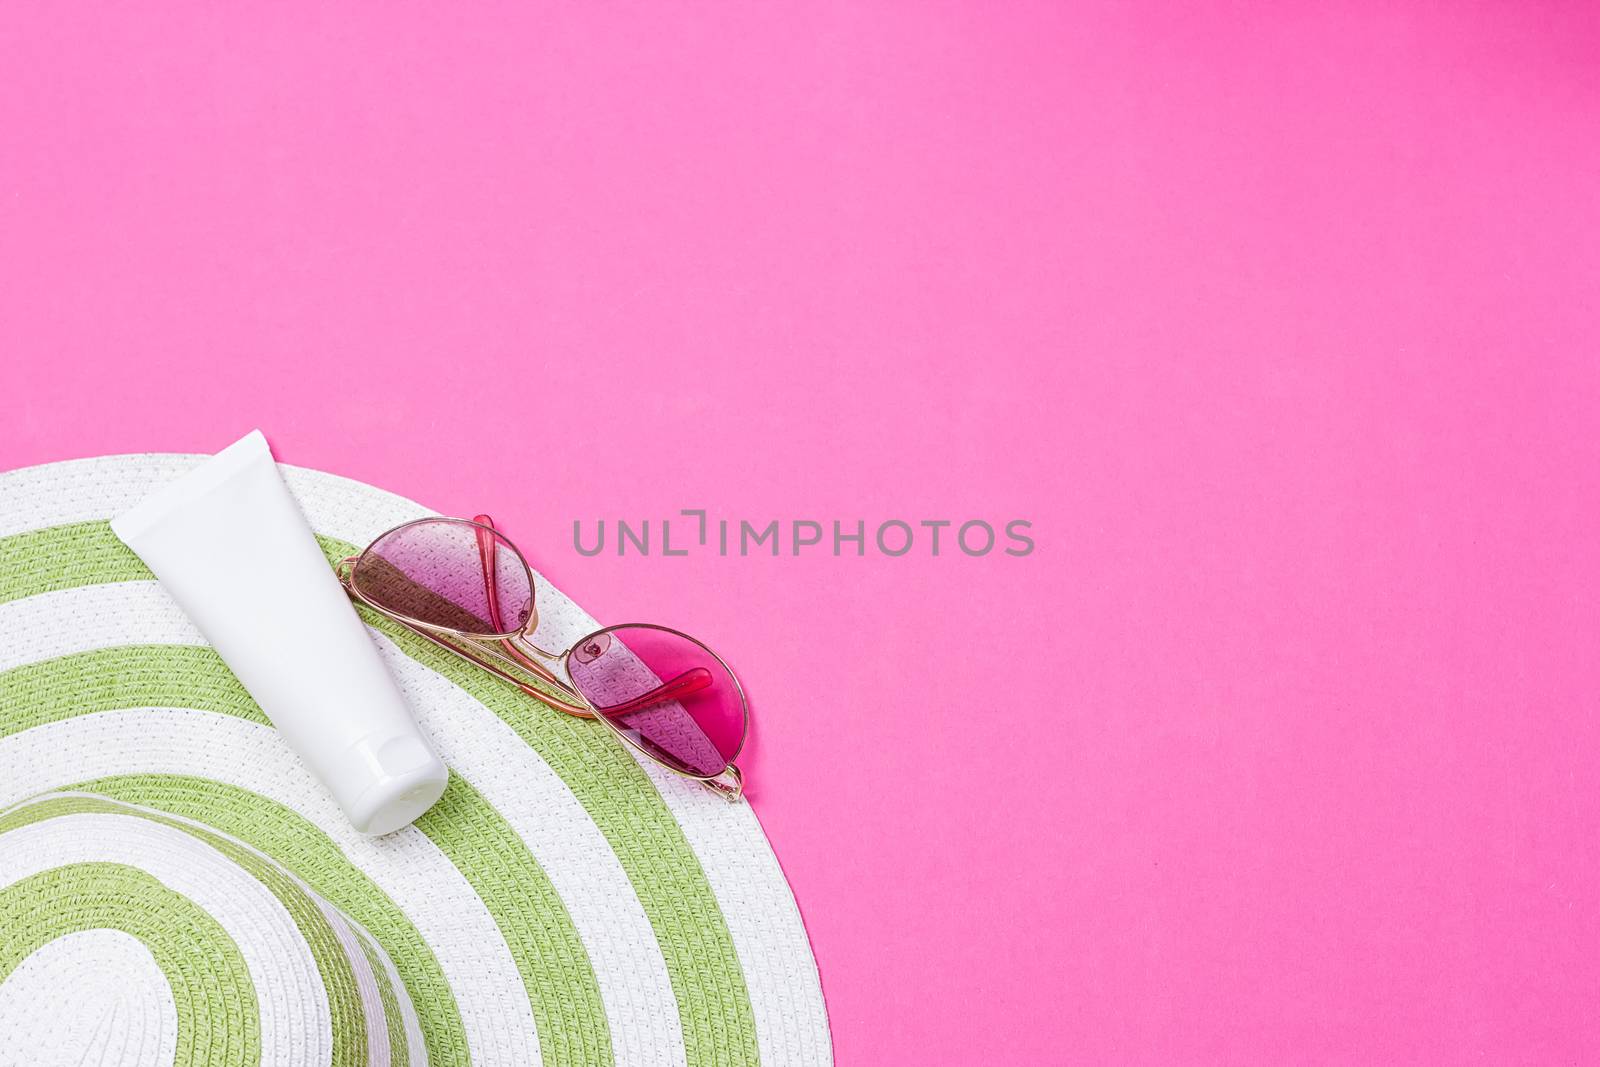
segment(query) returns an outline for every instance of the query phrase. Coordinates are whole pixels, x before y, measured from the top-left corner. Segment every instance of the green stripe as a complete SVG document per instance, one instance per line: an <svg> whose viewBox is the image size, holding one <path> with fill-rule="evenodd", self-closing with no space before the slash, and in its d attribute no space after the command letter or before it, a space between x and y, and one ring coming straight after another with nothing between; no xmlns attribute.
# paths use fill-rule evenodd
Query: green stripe
<svg viewBox="0 0 1600 1067"><path fill-rule="evenodd" d="M609 1030L593 969L572 921L550 880L503 817L465 780L452 772L444 796L416 824L454 864L490 912L511 950L532 1009L544 1059L550 1064L604 1064L612 1061ZM213 650L196 646L117 646L40 661L0 673L0 706L22 709L0 721L0 738L26 728L95 712L142 706L177 707L235 716L266 725L267 720Z"/></svg>
<svg viewBox="0 0 1600 1067"><path fill-rule="evenodd" d="M183 831L215 849L270 890L289 913L311 953L327 996L333 1043L332 1063L338 1067L367 1067L369 1061L365 1014L354 970L332 926L317 905L293 879L257 853L195 825L102 798L68 796L47 798L0 815L0 834L32 823L74 814L106 814L141 818Z"/></svg>
<svg viewBox="0 0 1600 1067"><path fill-rule="evenodd" d="M0 737L8 736L33 727L92 712L151 706L170 706L217 712L269 726L268 720L211 648L198 646L154 645L105 648L39 661L0 672Z"/></svg>
<svg viewBox="0 0 1600 1067"><path fill-rule="evenodd" d="M153 577L137 557L117 540L106 521L90 521L40 529L0 539L0 604L34 594L84 586L132 580L148 580Z"/></svg>
<svg viewBox="0 0 1600 1067"><path fill-rule="evenodd" d="M434 1067L468 1067L470 1056L455 997L431 948L399 906L364 872L347 859L336 843L311 821L270 798L226 782L180 775L130 774L77 783L62 787L92 792L204 822L270 856L306 881L314 890L370 933L385 949L418 1014L428 1061Z"/></svg>
<svg viewBox="0 0 1600 1067"><path fill-rule="evenodd" d="M122 864L81 863L45 870L0 890L0 983L35 950L68 934L95 929L118 929L143 942L167 978L177 1012L177 1066L189 1067L258 1067L261 1057L259 1007L255 989L239 948L215 919L147 873ZM41 1020L41 1025L54 1025L54 1020Z"/></svg>
<svg viewBox="0 0 1600 1067"><path fill-rule="evenodd" d="M689 1065L747 1065L759 1060L750 998L727 926L698 862L680 827L639 766L604 728L547 710L491 677L386 619L363 609L363 619L394 640L409 657L456 683L509 724L567 784L601 830L631 881L656 935L678 1003ZM0 538L0 601L91 582L149 580L149 571L113 536L104 522L85 522ZM330 561L354 553L354 547L330 538L319 538Z"/></svg>

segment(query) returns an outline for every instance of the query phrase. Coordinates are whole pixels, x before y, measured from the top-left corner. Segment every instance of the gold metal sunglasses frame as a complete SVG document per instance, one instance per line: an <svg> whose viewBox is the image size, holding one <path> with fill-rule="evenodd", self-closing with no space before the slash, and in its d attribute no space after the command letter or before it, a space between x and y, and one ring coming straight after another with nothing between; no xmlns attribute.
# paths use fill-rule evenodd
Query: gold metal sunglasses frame
<svg viewBox="0 0 1600 1067"><path fill-rule="evenodd" d="M334 567L339 581L351 598L441 648L485 670L548 707L574 717L601 721L625 745L666 770L698 782L731 802L741 798L744 782L742 772L734 763L749 731L749 704L738 677L719 654L689 634L653 623L613 624L585 635L560 654L539 647L531 638L540 621L535 598L536 585L530 565L512 541L492 525L468 519L432 516L403 523L378 534L361 553L341 559ZM702 776L667 763L631 739L621 727L599 711L566 680L528 652L556 662L562 674L570 675L567 659L577 649L598 637L629 628L653 629L677 636L700 647L721 666L735 687L742 713L740 750L727 760L725 767L714 775ZM359 562L387 537L410 527L439 521L476 528L509 549L527 575L530 593L529 618L519 630L493 635L476 634L423 621L388 608L365 595L353 579Z"/></svg>

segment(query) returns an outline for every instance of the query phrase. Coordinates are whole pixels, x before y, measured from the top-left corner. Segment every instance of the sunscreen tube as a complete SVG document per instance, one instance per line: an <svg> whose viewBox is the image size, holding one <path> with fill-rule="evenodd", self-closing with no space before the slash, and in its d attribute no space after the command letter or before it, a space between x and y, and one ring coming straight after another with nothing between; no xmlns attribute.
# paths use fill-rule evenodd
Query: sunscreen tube
<svg viewBox="0 0 1600 1067"><path fill-rule="evenodd" d="M283 480L260 431L253 432L111 521L113 532L143 560L216 650L297 754L332 793L358 831L377 836L407 826L437 801L447 785L448 769L422 736L399 690Z"/></svg>

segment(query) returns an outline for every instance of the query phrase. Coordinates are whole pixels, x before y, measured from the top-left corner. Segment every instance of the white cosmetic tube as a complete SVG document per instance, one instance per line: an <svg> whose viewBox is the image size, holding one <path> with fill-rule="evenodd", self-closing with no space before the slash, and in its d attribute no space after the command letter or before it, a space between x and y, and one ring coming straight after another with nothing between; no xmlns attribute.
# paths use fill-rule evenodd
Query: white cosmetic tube
<svg viewBox="0 0 1600 1067"><path fill-rule="evenodd" d="M309 768L327 786L359 832L378 836L405 827L437 801L447 785L447 768L422 736L402 696L282 478L262 434L256 430L110 522L113 530L151 569Z"/></svg>

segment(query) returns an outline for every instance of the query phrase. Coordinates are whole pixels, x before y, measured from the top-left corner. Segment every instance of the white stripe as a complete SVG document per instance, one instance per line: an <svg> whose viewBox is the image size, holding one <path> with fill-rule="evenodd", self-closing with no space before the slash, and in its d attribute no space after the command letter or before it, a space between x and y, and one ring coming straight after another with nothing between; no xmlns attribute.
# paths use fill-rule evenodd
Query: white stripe
<svg viewBox="0 0 1600 1067"><path fill-rule="evenodd" d="M0 537L41 528L89 520L104 520L132 506L158 486L169 482L197 464L204 457L175 454L149 454L100 457L39 465L0 474Z"/></svg>
<svg viewBox="0 0 1600 1067"><path fill-rule="evenodd" d="M0 785L0 806L65 784L114 775L138 773L188 775L219 780L260 794L296 812L320 829L406 914L433 952L455 996L475 1064L525 1065L540 1059L530 1006L511 953L485 906L459 872L426 836L412 828L374 840L354 832L327 791L314 781L273 729L231 716L189 709L143 708L101 712L44 724L0 740L0 764L11 772Z"/></svg>
<svg viewBox="0 0 1600 1067"><path fill-rule="evenodd" d="M0 985L0 1067L171 1067L176 1061L178 1035L178 1013L168 981L148 948L132 935L113 929L90 929L67 934L36 949Z"/></svg>
<svg viewBox="0 0 1600 1067"><path fill-rule="evenodd" d="M0 888L52 868L87 862L120 863L143 870L189 900L218 922L238 947L255 988L259 1004L262 1063L274 1067L301 1067L332 1062L331 1016L325 990L313 956L289 912L270 890L216 849L180 829L151 822L138 815L84 814L60 815L0 833Z"/></svg>
<svg viewBox="0 0 1600 1067"><path fill-rule="evenodd" d="M0 665L0 671L75 653L134 644L174 644L205 645L204 639L179 607L153 581L84 586L55 591L0 604ZM129 634L129 620L137 619L137 638Z"/></svg>

